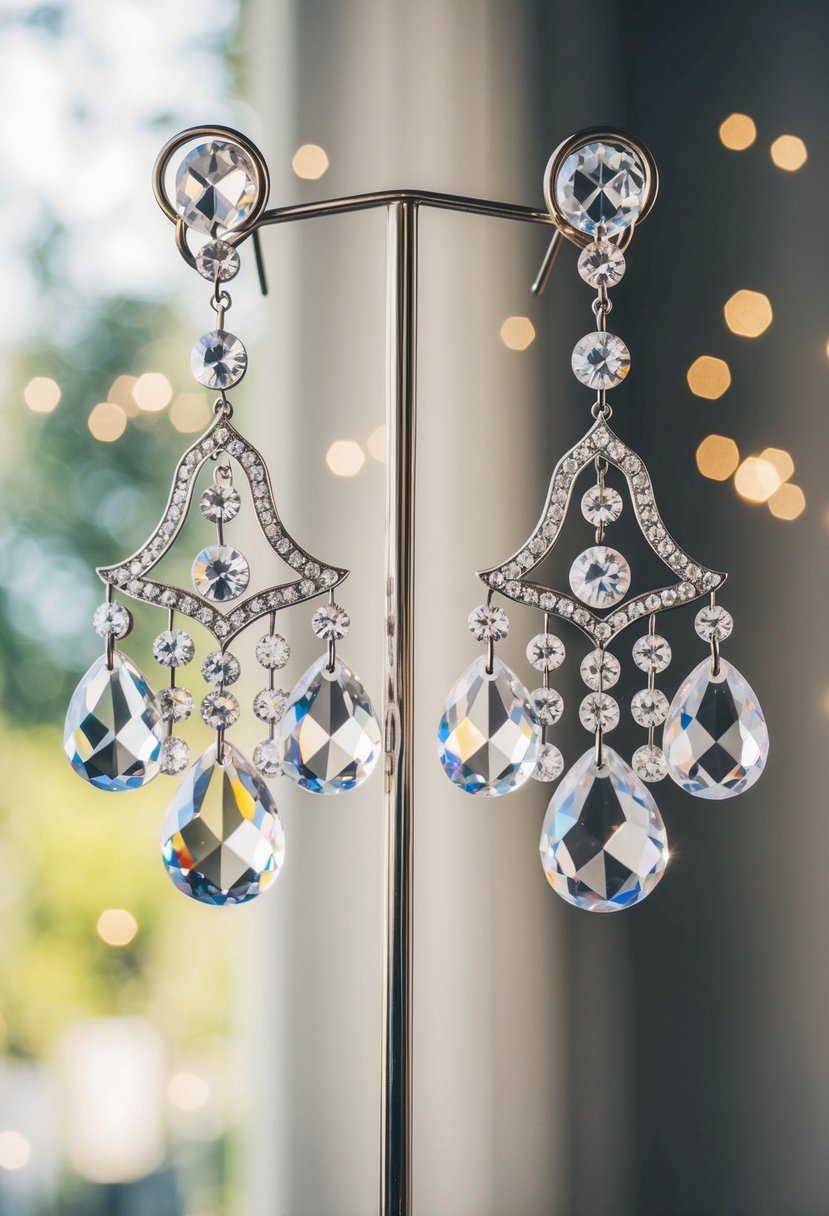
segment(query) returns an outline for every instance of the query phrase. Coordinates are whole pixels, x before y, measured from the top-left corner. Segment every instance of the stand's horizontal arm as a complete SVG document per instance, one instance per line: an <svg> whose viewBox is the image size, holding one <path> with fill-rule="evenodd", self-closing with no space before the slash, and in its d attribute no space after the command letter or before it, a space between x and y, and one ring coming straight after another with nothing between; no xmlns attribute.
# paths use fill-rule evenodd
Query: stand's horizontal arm
<svg viewBox="0 0 829 1216"><path fill-rule="evenodd" d="M362 194L265 210L257 221L256 227L309 218L320 215L331 215L380 207L388 207L397 203L403 203L520 221L552 225L554 221L550 213L519 205L428 191L394 190Z"/></svg>

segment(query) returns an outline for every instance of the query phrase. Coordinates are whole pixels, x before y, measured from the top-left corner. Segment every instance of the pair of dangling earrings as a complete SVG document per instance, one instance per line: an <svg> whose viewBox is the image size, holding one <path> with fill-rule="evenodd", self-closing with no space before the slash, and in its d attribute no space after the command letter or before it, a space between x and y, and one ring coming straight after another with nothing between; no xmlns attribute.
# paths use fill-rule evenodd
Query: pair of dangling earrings
<svg viewBox="0 0 829 1216"><path fill-rule="evenodd" d="M468 623L486 651L465 671L448 698L438 729L438 756L450 781L470 795L503 796L530 779L559 783L544 819L540 847L543 870L554 889L570 903L595 911L614 911L642 900L663 876L669 855L665 826L648 786L669 776L691 794L715 800L740 794L758 779L768 753L768 732L752 688L719 651L732 629L731 616L715 599L727 576L695 562L670 536L657 509L650 477L640 457L611 431L607 393L627 376L631 357L623 341L607 330L611 290L625 274L625 249L655 200L658 173L644 145L618 133L588 132L566 140L549 160L544 195L559 232L579 246L578 275L597 293L591 305L596 327L573 348L572 369L579 382L595 392L587 434L558 460L538 526L510 559L478 573L489 592ZM172 881L189 896L213 904L245 902L272 884L284 860L284 836L267 780L283 773L312 794L340 794L370 777L381 752L381 731L366 688L337 652L351 622L333 594L349 572L319 560L296 543L281 522L262 455L234 426L228 393L248 368L244 344L224 326L232 300L226 286L239 271L238 241L252 230L267 201L268 171L259 151L245 139L215 139L192 148L177 169L175 206L164 194L163 178L172 153L189 139L186 132L165 147L155 168L158 200L177 228L180 251L211 286L216 325L193 345L190 368L198 382L217 393L214 420L176 466L169 502L155 532L127 562L97 570L108 591L92 620L105 648L73 694L66 721L65 750L76 772L96 787L115 792L142 787L158 774L184 774L164 822L161 853ZM579 669L587 690L577 714L592 743L568 770L550 732L564 712L563 699L549 681L565 659L565 644L553 631L554 617L576 627L589 643ZM242 713L232 688L242 668L228 646L257 620L268 624L254 652L268 683L253 699L253 712L268 728L249 761L225 735ZM655 681L671 662L671 645L655 629L659 612L704 598L695 629L711 652L684 680L670 703ZM633 720L648 732L629 764L604 741L620 720L620 707L610 692L622 670L609 645L634 623L645 625L631 652L645 683L630 702ZM249 594L250 563L224 532L240 513L242 482L247 484L256 520L270 547L291 568L291 580ZM606 537L624 507L613 478L626 485L638 527L671 576L665 585L630 596L631 565ZM189 768L189 747L174 729L193 713L193 696L177 682L179 669L193 662L195 646L179 617L204 625L217 644L200 665L207 688L199 709L216 740ZM591 468L596 478L581 496L581 513L594 534L570 567L567 593L531 578L556 546L579 475ZM276 627L280 610L324 597L310 624L326 649L289 692L277 687L277 675L290 658L290 645ZM212 477L198 496L198 510L215 535L192 560L192 590L157 581L150 573L172 547L195 499L198 476L212 467ZM133 617L115 593L167 610L167 627L154 641L153 653L169 680L158 692L116 644L129 633ZM532 692L494 653L510 624L498 596L539 612L541 629L527 643L527 660L541 682ZM189 232L206 238L194 256L186 242Z"/></svg>

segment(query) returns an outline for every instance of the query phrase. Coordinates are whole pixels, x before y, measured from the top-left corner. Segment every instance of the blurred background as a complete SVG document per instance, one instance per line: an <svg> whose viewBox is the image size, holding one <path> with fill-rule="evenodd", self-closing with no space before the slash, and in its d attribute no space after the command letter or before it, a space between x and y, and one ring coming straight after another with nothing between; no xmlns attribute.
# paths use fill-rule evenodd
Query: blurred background
<svg viewBox="0 0 829 1216"><path fill-rule="evenodd" d="M178 454L208 422L210 401L188 376L189 346L210 322L209 287L182 262L149 185L155 153L175 130L204 121L238 126L262 147L272 171L274 204L405 185L540 206L543 165L569 132L597 124L626 127L652 147L663 179L658 203L633 242L612 325L632 349L632 375L613 395L614 426L647 460L666 523L692 555L732 575L722 598L737 622L725 652L755 687L770 724L772 752L762 783L736 803L701 804L667 782L654 790L673 842L670 873L644 905L620 917L592 917L563 904L544 883L536 847L548 789L535 784L485 807L448 786L434 761L434 729L446 693L477 651L465 618L483 594L473 572L509 555L534 527L556 456L587 429L590 397L571 378L568 355L592 317L568 246L541 301L528 293L547 238L538 227L434 212L422 215L418 560L415 1210L418 1216L772 1216L819 1216L829 1208L829 959L823 945L826 799L822 755L829 707L825 644L829 324L825 297L829 10L823 3L594 3L588 12L542 0L203 0L196 6L146 0L0 1L3 273L0 600L3 777L0 806L0 1216L362 1216L377 1209L382 853L381 781L323 807L277 783L289 858L276 889L252 905L224 911L192 905L171 887L158 858L158 831L172 781L114 801L75 780L60 749L70 690L101 648L89 619L102 594L93 568L129 555L156 524ZM252 371L234 397L239 425L268 455L285 524L310 551L354 570L340 597L355 623L343 652L379 700L382 627L384 228L380 212L268 229L264 241L272 294L261 298L247 245L231 316L251 355ZM558 684L568 709L553 736L570 764L587 745L578 720L580 638L561 629L570 654ZM670 693L704 654L687 609L662 618L675 658L661 684ZM306 610L285 613L294 681L316 653ZM529 680L523 649L537 622L516 606L504 657ZM148 606L127 649L146 672L159 616ZM612 742L628 755L642 732L621 725ZM249 714L235 733L248 753L259 737ZM253 637L238 648L254 695ZM183 732L197 751L208 733L192 719Z"/></svg>

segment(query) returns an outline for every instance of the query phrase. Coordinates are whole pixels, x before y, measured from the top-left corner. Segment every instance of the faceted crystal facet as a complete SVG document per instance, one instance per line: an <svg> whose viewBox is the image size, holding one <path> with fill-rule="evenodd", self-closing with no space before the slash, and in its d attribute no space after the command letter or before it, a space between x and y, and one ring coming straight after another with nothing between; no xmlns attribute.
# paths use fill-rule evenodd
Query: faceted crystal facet
<svg viewBox="0 0 829 1216"><path fill-rule="evenodd" d="M241 499L238 491L232 485L214 483L206 488L200 498L199 507L204 518L210 522L217 523L226 523L232 521L239 512L241 505Z"/></svg>
<svg viewBox="0 0 829 1216"><path fill-rule="evenodd" d="M695 630L699 637L705 641L715 641L720 642L727 639L731 635L733 628L733 619L730 613L719 605L703 607L697 614L695 620Z"/></svg>
<svg viewBox="0 0 829 1216"><path fill-rule="evenodd" d="M572 905L592 911L612 912L638 903L652 891L663 875L669 857L665 827L652 795L629 766L612 749L604 747L602 768L597 768L593 748L585 753L565 775L549 804L542 831L540 846L541 860L547 878L554 890Z"/></svg>
<svg viewBox="0 0 829 1216"><path fill-rule="evenodd" d="M278 634L267 634L258 640L256 648L256 660L264 667L270 669L280 669L286 665L290 657L290 648L285 638Z"/></svg>
<svg viewBox="0 0 829 1216"><path fill-rule="evenodd" d="M664 671L671 662L672 653L670 645L665 638L657 634L649 634L637 639L632 648L632 656L637 667L646 672L658 673Z"/></svg>
<svg viewBox="0 0 829 1216"><path fill-rule="evenodd" d="M254 749L253 758L254 765L264 776L269 777L281 774L281 761L279 744L275 740L267 739L259 743Z"/></svg>
<svg viewBox="0 0 829 1216"><path fill-rule="evenodd" d="M159 704L147 681L127 656L116 650L112 657L112 670L107 669L105 656L101 656L84 675L74 692L66 716L64 736L64 748L75 772L98 788L113 792L142 787L158 774L164 728Z"/></svg>
<svg viewBox="0 0 829 1216"><path fill-rule="evenodd" d="M338 641L343 639L347 636L351 624L349 615L343 608L336 604L325 604L314 612L311 623L314 634L320 639L326 641Z"/></svg>
<svg viewBox="0 0 829 1216"><path fill-rule="evenodd" d="M163 741L160 765L161 772L166 775L175 775L183 771L189 761L190 750L188 744L184 739L170 735Z"/></svg>
<svg viewBox="0 0 829 1216"><path fill-rule="evenodd" d="M185 631L179 629L165 630L156 637L153 643L153 656L158 663L167 667L179 667L188 664L194 658L195 648L192 639Z"/></svg>
<svg viewBox="0 0 829 1216"><path fill-rule="evenodd" d="M471 611L468 617L468 627L477 641L498 641L507 637L509 630L509 621L506 613L500 605L482 604Z"/></svg>
<svg viewBox="0 0 829 1216"><path fill-rule="evenodd" d="M239 661L233 654L219 650L214 650L205 657L201 667L201 674L205 681L213 685L229 686L237 681L241 673L241 667Z"/></svg>
<svg viewBox="0 0 829 1216"><path fill-rule="evenodd" d="M493 796L504 794L523 784L533 773L539 752L541 733L527 690L512 671L497 657L493 659L492 672L487 672L486 657L480 656L474 660L449 694L438 729L438 754L447 776L465 792Z"/></svg>
<svg viewBox="0 0 829 1216"><path fill-rule="evenodd" d="M220 140L213 140L190 151L181 163L176 173L176 206L186 225L213 236L238 228L249 216L256 201L256 176L253 164L247 154L239 146Z"/></svg>
<svg viewBox="0 0 829 1216"><path fill-rule="evenodd" d="M646 174L640 158L631 150L597 141L576 150L563 162L555 183L555 199L564 216L573 227L590 234L596 234L601 226L610 236L636 222L643 205Z"/></svg>
<svg viewBox="0 0 829 1216"><path fill-rule="evenodd" d="M564 763L562 753L553 743L543 743L540 748L535 768L532 773L533 779L540 782L551 782L557 780L563 771Z"/></svg>
<svg viewBox="0 0 829 1216"><path fill-rule="evenodd" d="M338 656L334 658L333 670L328 671L328 655L323 655L306 671L292 691L277 727L277 735L281 748L282 770L302 787L314 793L334 794L357 787L370 776L380 756L381 746L380 730L368 693L356 675Z"/></svg>
<svg viewBox="0 0 829 1216"><path fill-rule="evenodd" d="M177 723L185 721L190 717L193 707L193 699L191 694L185 687L175 685L159 689L158 700L163 720L167 723Z"/></svg>
<svg viewBox="0 0 829 1216"><path fill-rule="evenodd" d="M630 353L624 342L615 335L600 330L585 335L574 347L571 359L572 372L581 383L592 389L607 390L620 384L628 374L630 367Z"/></svg>
<svg viewBox="0 0 829 1216"><path fill-rule="evenodd" d="M530 692L530 699L538 722L544 726L555 724L562 716L564 709L564 702L562 696L555 690L548 687L540 687Z"/></svg>
<svg viewBox="0 0 829 1216"><path fill-rule="evenodd" d="M639 747L634 753L632 759L632 765L636 773L646 782L657 782L662 780L667 776L668 770L667 761L661 748L655 745L646 744Z"/></svg>
<svg viewBox="0 0 829 1216"><path fill-rule="evenodd" d="M250 574L249 564L243 554L233 547L217 544L206 547L197 555L192 568L192 581L197 592L213 602L229 601L243 594L249 584Z"/></svg>
<svg viewBox="0 0 829 1216"><path fill-rule="evenodd" d="M241 381L247 369L247 355L244 345L238 337L224 330L215 330L202 335L193 346L191 353L191 372L197 381L212 390L226 390Z"/></svg>
<svg viewBox="0 0 829 1216"><path fill-rule="evenodd" d="M621 251L613 242L607 240L593 241L581 251L577 265L579 276L592 287L612 287L620 281L625 271L625 258Z"/></svg>
<svg viewBox="0 0 829 1216"><path fill-rule="evenodd" d="M597 484L586 491L581 500L581 508L584 518L594 526L613 523L618 519L622 511L623 503L621 495L615 490L610 487Z"/></svg>
<svg viewBox="0 0 829 1216"><path fill-rule="evenodd" d="M663 745L670 775L687 792L709 799L724 799L744 792L757 781L765 765L769 749L769 737L764 717L754 692L738 671L724 659L720 657L718 675L712 675L712 660L707 657L691 673L679 689L669 709L664 728Z"/></svg>
<svg viewBox="0 0 829 1216"><path fill-rule="evenodd" d="M648 727L659 725L665 720L669 708L667 698L660 689L643 689L635 694L631 702L631 712L635 722L641 726Z"/></svg>
<svg viewBox="0 0 829 1216"><path fill-rule="evenodd" d="M600 689L606 690L614 686L619 681L621 668L618 659L613 655L601 649L595 649L586 656L582 662L580 668L581 678L589 688L596 691Z"/></svg>
<svg viewBox="0 0 829 1216"><path fill-rule="evenodd" d="M240 270L240 256L234 246L220 239L214 239L206 243L195 255L195 262L198 273L204 278L212 282L226 282L232 280Z"/></svg>
<svg viewBox="0 0 829 1216"><path fill-rule="evenodd" d="M589 731L595 731L600 725L604 733L612 730L618 725L620 718L620 713L618 704L614 698L606 693L591 692L582 701L579 708L579 718L582 725Z"/></svg>
<svg viewBox="0 0 829 1216"><path fill-rule="evenodd" d="M619 552L605 545L596 545L582 552L572 564L569 575L569 582L573 594L590 607L607 608L623 600L631 583L631 572L629 564Z"/></svg>
<svg viewBox="0 0 829 1216"><path fill-rule="evenodd" d="M565 658L565 647L559 638L555 635L547 633L541 633L532 638L528 644L526 652L527 658L532 667L540 671L551 671L561 666Z"/></svg>
<svg viewBox="0 0 829 1216"><path fill-rule="evenodd" d="M122 638L128 634L132 625L132 618L125 606L116 602L106 602L96 607L93 616L93 628L100 637L112 637L116 639Z"/></svg>
<svg viewBox="0 0 829 1216"><path fill-rule="evenodd" d="M217 758L216 745L209 747L186 774L169 808L162 831L162 855L168 873L179 890L202 902L219 905L242 903L265 891L277 877L285 857L284 835L273 798L261 775L236 748L225 742L221 764Z"/></svg>

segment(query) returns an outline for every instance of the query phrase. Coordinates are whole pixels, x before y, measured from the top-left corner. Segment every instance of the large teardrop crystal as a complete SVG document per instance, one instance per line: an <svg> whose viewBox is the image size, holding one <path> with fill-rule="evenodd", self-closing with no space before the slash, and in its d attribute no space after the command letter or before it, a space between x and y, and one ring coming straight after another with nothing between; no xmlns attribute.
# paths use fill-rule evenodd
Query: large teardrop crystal
<svg viewBox="0 0 829 1216"><path fill-rule="evenodd" d="M702 798L719 800L735 796L750 788L758 779L765 765L769 749L769 738L765 719L754 692L736 668L720 656L718 673L713 675L711 658L707 658L693 670L676 693L664 724L663 747L670 776L687 792Z"/></svg>
<svg viewBox="0 0 829 1216"><path fill-rule="evenodd" d="M79 682L69 703L64 730L64 749L76 773L99 789L116 792L138 788L146 784L158 774L164 728L160 706L145 677L124 653L115 650L110 670L103 655L96 660Z"/></svg>
<svg viewBox="0 0 829 1216"><path fill-rule="evenodd" d="M273 797L263 778L240 751L225 741L220 762L215 743L204 752L185 775L169 807L162 829L162 856L169 875L178 889L200 902L216 905L247 903L271 885L280 871L285 853L284 834Z"/></svg>
<svg viewBox="0 0 829 1216"><path fill-rule="evenodd" d="M669 856L666 831L659 810L649 790L615 751L605 745L600 769L596 764L594 748L586 752L565 775L550 802L543 825L540 846L541 861L549 883L560 896L577 907L598 912L613 912L640 902L655 888L665 870Z"/></svg>
<svg viewBox="0 0 829 1216"><path fill-rule="evenodd" d="M308 791L331 796L354 788L368 778L376 765L381 749L380 729L367 691L350 667L337 656L329 671L328 656L323 654L302 676L292 691L277 728L278 741L282 751L282 772Z"/></svg>
<svg viewBox="0 0 829 1216"><path fill-rule="evenodd" d="M523 785L533 773L541 740L541 731L530 701L529 693L512 670L497 658L493 658L491 671L487 671L486 657L477 657L450 692L438 728L438 755L448 777L466 793L497 797Z"/></svg>

